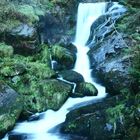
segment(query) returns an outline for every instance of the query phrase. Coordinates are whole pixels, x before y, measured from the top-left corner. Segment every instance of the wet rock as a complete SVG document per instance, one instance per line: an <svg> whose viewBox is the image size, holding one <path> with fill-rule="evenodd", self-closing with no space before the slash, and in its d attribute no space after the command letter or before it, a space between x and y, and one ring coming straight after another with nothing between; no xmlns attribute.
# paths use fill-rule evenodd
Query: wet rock
<svg viewBox="0 0 140 140"><path fill-rule="evenodd" d="M7 85L2 83L0 83L0 136L1 136L7 132L9 130L13 128L22 110L23 105L23 101L21 97L21 96L17 95L19 94L17 93L11 88Z"/></svg>
<svg viewBox="0 0 140 140"><path fill-rule="evenodd" d="M107 139L122 139L130 134L126 133L128 132L130 127L133 128L132 124L136 126L135 122L134 115L129 115L136 110L135 109L130 107L125 106L130 100L130 102L133 100L133 105L135 104L133 99L124 100L124 97L119 96L117 97L112 97L108 99L104 100L104 102L100 102L98 103L85 106L78 109L73 110L69 113L67 115L66 120L62 127L62 132L76 134L82 136L86 136L91 140L102 139L100 140Z"/></svg>
<svg viewBox="0 0 140 140"><path fill-rule="evenodd" d="M29 123L30 122L33 121L37 121L43 118L44 115L40 113L41 114L37 113L33 115L28 118Z"/></svg>
<svg viewBox="0 0 140 140"><path fill-rule="evenodd" d="M75 93L71 96L73 97L77 97L92 96L96 96L98 92L96 88L93 84L85 82L83 82L78 84L77 85L75 91Z"/></svg>
<svg viewBox="0 0 140 140"><path fill-rule="evenodd" d="M90 36L87 42L87 44L91 47L96 46L97 43L102 42L104 38L110 35L114 32L115 28L114 23L126 12L126 8L122 6L122 8L116 6L115 5L113 9L111 8L113 5L113 3L108 3L107 8L107 13L104 15L102 15L96 20L95 21L92 25L91 27Z"/></svg>
<svg viewBox="0 0 140 140"><path fill-rule="evenodd" d="M10 133L8 136L8 140L25 140L29 137L28 136L27 134L17 133Z"/></svg>
<svg viewBox="0 0 140 140"><path fill-rule="evenodd" d="M78 83L84 82L84 80L83 76L79 73L75 71L71 70L63 70L65 71L60 71L59 73L60 77L64 77L62 78L64 79L71 82Z"/></svg>
<svg viewBox="0 0 140 140"><path fill-rule="evenodd" d="M98 75L103 82L104 82L108 92L112 94L117 94L119 93L117 92L126 87L132 83L130 79L129 70L130 61L131 57L130 55L124 55L123 50L128 48L129 47L125 44L123 39L125 39L125 43L133 45L133 41L132 43L129 38L124 36L122 40L122 36L124 35L119 35L115 33L115 35L114 33L110 39L110 36L104 39L105 40L100 43L95 45L97 46L95 47L89 51L89 53L91 65L94 69L94 70ZM101 56L103 57L100 57Z"/></svg>
<svg viewBox="0 0 140 140"><path fill-rule="evenodd" d="M14 28L10 31L9 32L8 34L7 32L6 38L6 42L14 47L14 52L19 54L26 55L30 55L40 50L40 48L38 48L38 39L37 35L38 36L35 28L26 24L22 24Z"/></svg>
<svg viewBox="0 0 140 140"><path fill-rule="evenodd" d="M71 52L75 54L77 53L77 48L74 44L70 43L69 43L63 47L67 48L70 52Z"/></svg>
<svg viewBox="0 0 140 140"><path fill-rule="evenodd" d="M60 64L62 68L60 69L72 69L74 66L76 59L76 55L72 53L67 49L63 47L56 45L52 47L52 59L57 61L58 63L59 64Z"/></svg>

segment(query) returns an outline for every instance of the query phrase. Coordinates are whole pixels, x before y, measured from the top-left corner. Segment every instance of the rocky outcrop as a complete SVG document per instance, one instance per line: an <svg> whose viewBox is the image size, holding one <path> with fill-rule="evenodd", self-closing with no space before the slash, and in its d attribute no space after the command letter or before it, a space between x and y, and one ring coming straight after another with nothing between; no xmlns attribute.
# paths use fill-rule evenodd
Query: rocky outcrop
<svg viewBox="0 0 140 140"><path fill-rule="evenodd" d="M16 53L24 55L30 55L39 51L40 49L39 47L38 49L39 42L37 32L35 28L36 27L30 26L27 24L22 24L14 28L6 34L5 39L6 42L14 47L14 53Z"/></svg>
<svg viewBox="0 0 140 140"><path fill-rule="evenodd" d="M9 130L12 129L15 124L15 123L19 117L20 114L22 110L23 105L23 101L21 97L21 96L17 95L19 94L17 93L11 88L7 85L0 82L0 137Z"/></svg>
<svg viewBox="0 0 140 140"><path fill-rule="evenodd" d="M140 137L139 132L140 132L139 127L137 124L135 120L136 119L135 115L133 115L137 113L134 113L138 108L135 111L135 108L131 108L132 105L138 106L137 101L131 98L127 100L120 96L117 97L114 97L104 100L104 102L100 102L95 104L93 104L74 110L67 114L67 117L65 122L62 127L62 132L76 134L88 137L88 139L92 140L96 140L98 139L102 140L107 139L133 139L133 138L137 139Z"/></svg>
<svg viewBox="0 0 140 140"><path fill-rule="evenodd" d="M138 44L138 40L137 39L133 37L131 39L132 34L136 34L136 28L138 28L137 20L138 18L139 12L134 16L133 12L129 11L124 17L124 20L122 17L122 20L118 21L118 19L120 16L120 12L113 13L113 15L106 15L106 19L103 15L92 25L91 39L92 34L96 35L95 36L95 40L90 42L90 46L91 48L88 54L90 59L92 69L97 73L100 78L104 82L108 92L112 94L117 94L123 91L120 90L128 89L132 92L134 89L134 85L136 85L137 84L133 83L134 79L131 75L129 70L132 64L132 57L133 57L132 53L129 53L129 50ZM133 16L136 18L135 19L135 24L132 20ZM103 25L104 26L99 26L98 22L99 23ZM128 27L131 26L132 24L132 27ZM133 24L130 23L133 22Z"/></svg>
<svg viewBox="0 0 140 140"><path fill-rule="evenodd" d="M129 74L130 61L131 55L125 55L125 52L122 51L126 48L127 50L128 46L124 43L124 38L126 39L125 42L128 41L129 43L129 38L125 37L122 38L123 35L120 36L120 33L119 35L115 33L113 33L111 38L109 37L105 39L103 39L105 40L97 45L97 46L90 50L89 54L91 62L91 66L93 67L93 71L95 70L99 77L102 79L106 86L107 90L107 92L116 94L122 89L131 85L132 82ZM103 57L100 57L101 56Z"/></svg>
<svg viewBox="0 0 140 140"><path fill-rule="evenodd" d="M69 1L68 0L64 1L57 0L53 2L52 1L53 6L48 13L47 11L45 16L40 18L39 28L38 29L40 33L42 41L51 45L53 44L53 45L57 43L57 44L61 45L66 46L72 41L74 34L75 31L74 31L76 23L76 14L78 4L77 0Z"/></svg>

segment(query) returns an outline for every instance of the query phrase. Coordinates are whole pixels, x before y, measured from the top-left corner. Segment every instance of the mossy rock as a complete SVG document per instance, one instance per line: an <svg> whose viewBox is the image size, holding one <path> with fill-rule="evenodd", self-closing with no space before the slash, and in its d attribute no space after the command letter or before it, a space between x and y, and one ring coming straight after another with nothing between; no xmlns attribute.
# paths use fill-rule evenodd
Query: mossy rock
<svg viewBox="0 0 140 140"><path fill-rule="evenodd" d="M94 85L90 83L84 82L77 84L75 91L74 95L73 93L72 96L73 97L77 97L92 96L96 96L98 92L98 91Z"/></svg>
<svg viewBox="0 0 140 140"><path fill-rule="evenodd" d="M62 126L62 132L67 133L76 134L82 136L87 136L89 140L102 139L100 140L109 139L128 139L139 138L139 133L140 131L139 126L136 122L134 113L136 110L137 102L133 97L125 98L122 96L115 96L117 97L112 97L98 103L91 103L90 105L84 106L74 110L70 111L67 115L66 120Z"/></svg>
<svg viewBox="0 0 140 140"><path fill-rule="evenodd" d="M79 83L84 82L84 80L83 76L79 73L75 71L71 70L62 70L64 71L59 71L58 74L59 76L64 77L62 78L70 82Z"/></svg>
<svg viewBox="0 0 140 140"><path fill-rule="evenodd" d="M69 69L73 68L75 63L76 59L75 55L72 53L67 49L57 45L56 45L52 47L52 58L58 62L62 67L62 69Z"/></svg>
<svg viewBox="0 0 140 140"><path fill-rule="evenodd" d="M9 86L2 83L0 83L0 104L1 102L0 107L0 137L10 129L12 129L14 126L22 110L23 105L23 101L21 97L22 96L20 96L11 88Z"/></svg>
<svg viewBox="0 0 140 140"><path fill-rule="evenodd" d="M58 110L64 103L69 96L71 92L72 89L71 85L68 84L63 82L64 81L55 80L55 79L53 80L48 80L43 82L43 86L42 86L46 100L47 106L47 108L55 110Z"/></svg>
<svg viewBox="0 0 140 140"><path fill-rule="evenodd" d="M13 56L13 51L14 53L13 47L5 44L6 43L0 43L0 56L1 58L5 57L9 57Z"/></svg>
<svg viewBox="0 0 140 140"><path fill-rule="evenodd" d="M53 79L52 80L36 81L32 81L29 83L28 84L24 83L25 84L20 84L18 88L17 86L17 91L21 94L23 95L24 99L24 107L23 116L25 117L30 115L33 113L45 111L46 109L50 109L57 110L61 107L69 96L69 95L71 91L72 90L71 85L69 85L61 81L60 81Z"/></svg>

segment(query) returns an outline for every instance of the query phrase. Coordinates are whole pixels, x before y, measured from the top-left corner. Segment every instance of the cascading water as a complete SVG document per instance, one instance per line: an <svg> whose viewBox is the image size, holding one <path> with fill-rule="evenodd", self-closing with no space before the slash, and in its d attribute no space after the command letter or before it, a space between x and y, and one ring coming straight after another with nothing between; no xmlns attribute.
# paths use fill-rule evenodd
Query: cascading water
<svg viewBox="0 0 140 140"><path fill-rule="evenodd" d="M84 76L86 82L90 82L94 84L98 90L98 96L94 97L73 98L69 98L61 108L60 110L56 111L50 110L46 110L48 111L39 114L39 115L43 115L41 119L37 121L34 121L30 122L26 121L19 123L17 123L14 129L11 133L22 134L20 135L25 134L26 136L26 140L69 140L68 136L63 136L63 135L59 133L59 128L55 126L61 125L60 124L65 121L66 115L70 110L73 106L75 106L79 103L83 103L86 101L95 100L100 99L106 96L105 89L105 88L98 84L94 82L94 81L91 77L91 72L89 68L89 62L87 54L89 48L85 46L86 43L89 37L90 32L90 28L93 22L101 15L105 13L106 3L81 3L79 4L78 13L78 18L77 25L76 36L74 44L76 45L78 50L77 57L76 65L74 70L80 73ZM8 138L8 134L7 134L3 140L7 140ZM120 6L116 3L113 3L117 6L115 7Z"/></svg>
<svg viewBox="0 0 140 140"><path fill-rule="evenodd" d="M95 83L91 76L91 72L90 68L89 61L87 54L87 53L89 50L90 49L86 46L85 46L90 34L90 28L93 22L100 16L105 13L106 5L108 3L80 3L79 5L78 12L77 27L76 31L76 35L74 43L76 46L78 50L77 59L74 70L78 72L83 75L84 78L86 82L89 82L94 84L98 90L98 97L104 97L105 95L105 89L104 87L99 85Z"/></svg>

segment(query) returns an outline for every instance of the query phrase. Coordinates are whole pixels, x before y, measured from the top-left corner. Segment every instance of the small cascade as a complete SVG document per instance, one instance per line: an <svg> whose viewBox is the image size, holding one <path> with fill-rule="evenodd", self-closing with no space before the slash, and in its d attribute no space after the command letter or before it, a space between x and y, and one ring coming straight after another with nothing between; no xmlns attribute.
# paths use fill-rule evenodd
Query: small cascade
<svg viewBox="0 0 140 140"><path fill-rule="evenodd" d="M15 128L10 133L16 134L22 136L23 134L26 136L25 140L69 140L69 136L63 135L59 132L59 129L58 124L59 126L65 121L66 115L72 108L79 107L78 103L79 104L85 104L85 102L95 101L101 99L106 96L105 89L104 87L94 82L94 78L91 78L91 73L88 56L87 55L89 48L85 45L89 37L90 33L90 28L92 24L97 18L103 14L105 14L105 11L107 3L80 3L79 6L78 11L78 15L76 35L74 43L77 47L78 51L76 64L74 70L82 74L85 79L86 82L90 82L94 84L98 90L98 96L91 97L75 98L68 98L68 99L65 103L58 111L48 110L44 112L38 114L42 116L39 120L33 121L27 121L21 122L16 124ZM8 140L8 134L7 134L3 140ZM59 80L63 80L63 81L68 83L69 82L65 80L60 77ZM52 64L52 68L54 68L53 65L53 61ZM69 84L73 84L75 83L71 83ZM113 7L112 10L110 11L113 11Z"/></svg>

